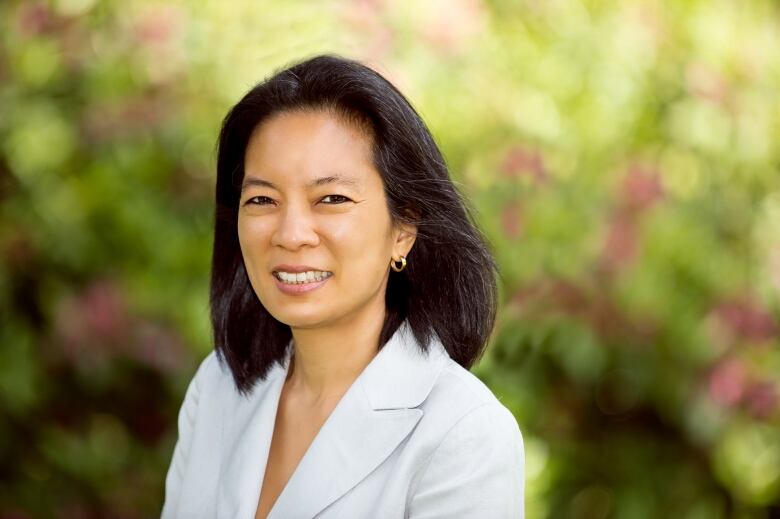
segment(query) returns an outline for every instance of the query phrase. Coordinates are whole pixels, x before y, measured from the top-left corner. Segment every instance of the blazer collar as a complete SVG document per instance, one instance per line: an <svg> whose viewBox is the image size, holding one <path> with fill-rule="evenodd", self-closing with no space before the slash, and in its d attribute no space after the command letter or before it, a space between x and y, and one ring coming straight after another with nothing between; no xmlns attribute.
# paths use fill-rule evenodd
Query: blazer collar
<svg viewBox="0 0 780 519"><path fill-rule="evenodd" d="M377 354L357 380L363 385L372 410L384 410L419 407L429 394L435 382L442 365L441 360L448 355L438 337L434 334L427 354L423 353L411 330L408 321L404 321L388 342Z"/></svg>
<svg viewBox="0 0 780 519"><path fill-rule="evenodd" d="M448 355L439 338L434 334L426 355L422 353L406 320L392 337L365 368L343 396L314 439L270 512L269 519L292 517L313 517L356 485L381 464L410 433L423 415L420 407L431 391ZM290 344L284 361L273 368L264 382L258 384L247 398L241 398L227 417L223 447L227 449L223 458L217 516L253 519L256 510L272 436L279 398L289 365L292 348Z"/></svg>

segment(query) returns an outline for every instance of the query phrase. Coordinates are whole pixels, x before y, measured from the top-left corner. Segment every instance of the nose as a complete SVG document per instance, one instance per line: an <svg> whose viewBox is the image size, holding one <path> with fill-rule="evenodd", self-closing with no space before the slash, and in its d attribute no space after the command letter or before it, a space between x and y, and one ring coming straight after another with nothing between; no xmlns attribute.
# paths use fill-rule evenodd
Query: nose
<svg viewBox="0 0 780 519"><path fill-rule="evenodd" d="M281 213L278 224L273 233L271 239L272 246L279 246L291 250L296 250L303 246L307 245L313 247L319 244L319 236L315 229L315 222L310 210L306 209L305 204L286 204Z"/></svg>

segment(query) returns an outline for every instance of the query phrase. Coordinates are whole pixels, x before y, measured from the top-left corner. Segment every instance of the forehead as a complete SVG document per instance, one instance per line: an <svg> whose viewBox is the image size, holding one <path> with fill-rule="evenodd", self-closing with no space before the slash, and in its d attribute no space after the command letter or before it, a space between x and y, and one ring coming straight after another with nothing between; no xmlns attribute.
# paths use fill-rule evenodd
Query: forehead
<svg viewBox="0 0 780 519"><path fill-rule="evenodd" d="M255 128L245 149L244 176L241 191L249 187L268 187L280 190L286 185L293 185L311 189L327 184L339 184L359 192L382 186L381 176L374 166L372 154L372 137L357 124L329 111L319 110L281 112L269 118Z"/></svg>
<svg viewBox="0 0 780 519"><path fill-rule="evenodd" d="M361 164L372 165L372 138L356 124L330 111L320 110L308 111L289 111L273 115L255 128L250 137L245 152L245 160L247 171L254 166L282 166L293 169L304 169L317 163L322 164Z"/></svg>

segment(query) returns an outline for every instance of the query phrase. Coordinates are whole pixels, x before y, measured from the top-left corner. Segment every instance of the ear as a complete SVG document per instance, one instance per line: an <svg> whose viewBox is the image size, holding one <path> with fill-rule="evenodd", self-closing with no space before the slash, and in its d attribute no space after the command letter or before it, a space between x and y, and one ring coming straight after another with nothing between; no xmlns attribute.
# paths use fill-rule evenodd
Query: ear
<svg viewBox="0 0 780 519"><path fill-rule="evenodd" d="M401 256L407 257L416 239L417 233L417 226L412 224L404 223L400 223L395 226L393 235L394 235L392 258L400 261Z"/></svg>

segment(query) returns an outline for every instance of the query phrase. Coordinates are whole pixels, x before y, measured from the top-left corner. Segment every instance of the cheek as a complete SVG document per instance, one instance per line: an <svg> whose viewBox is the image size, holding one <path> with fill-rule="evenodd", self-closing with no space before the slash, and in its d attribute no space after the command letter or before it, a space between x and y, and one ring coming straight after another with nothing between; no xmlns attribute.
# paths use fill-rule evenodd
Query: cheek
<svg viewBox="0 0 780 519"><path fill-rule="evenodd" d="M385 216L375 211L365 211L350 218L336 219L327 223L323 229L331 250L341 264L353 271L375 270L383 264L386 256L388 263L392 249L389 215Z"/></svg>
<svg viewBox="0 0 780 519"><path fill-rule="evenodd" d="M256 219L239 217L237 225L237 230L240 247L245 260L250 261L267 249L263 244L268 233L266 225Z"/></svg>
<svg viewBox="0 0 780 519"><path fill-rule="evenodd" d="M238 239L242 254L245 258L249 250L248 244L249 240L249 234L246 227L246 223L239 217L237 228Z"/></svg>

